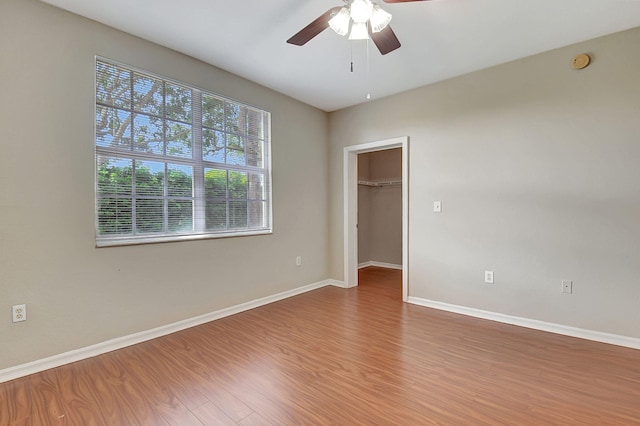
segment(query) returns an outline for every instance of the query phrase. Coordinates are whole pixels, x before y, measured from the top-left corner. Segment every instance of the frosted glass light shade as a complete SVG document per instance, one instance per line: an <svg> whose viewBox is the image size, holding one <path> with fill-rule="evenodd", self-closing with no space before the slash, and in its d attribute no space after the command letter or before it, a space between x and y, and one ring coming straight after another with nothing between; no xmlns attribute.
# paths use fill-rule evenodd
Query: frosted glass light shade
<svg viewBox="0 0 640 426"><path fill-rule="evenodd" d="M346 7L342 7L338 13L329 20L329 27L333 30L338 34L342 36L346 35L349 30L350 16L350 12Z"/></svg>
<svg viewBox="0 0 640 426"><path fill-rule="evenodd" d="M349 40L364 40L369 39L367 24L364 22L354 22L352 26L350 35L349 36Z"/></svg>
<svg viewBox="0 0 640 426"><path fill-rule="evenodd" d="M373 32L377 32L381 31L388 25L392 18L391 14L385 11L378 5L373 5L373 11L370 18L371 27Z"/></svg>
<svg viewBox="0 0 640 426"><path fill-rule="evenodd" d="M356 23L365 23L370 18L373 11L373 7L372 3L368 0L353 0L350 7L350 15L352 20Z"/></svg>

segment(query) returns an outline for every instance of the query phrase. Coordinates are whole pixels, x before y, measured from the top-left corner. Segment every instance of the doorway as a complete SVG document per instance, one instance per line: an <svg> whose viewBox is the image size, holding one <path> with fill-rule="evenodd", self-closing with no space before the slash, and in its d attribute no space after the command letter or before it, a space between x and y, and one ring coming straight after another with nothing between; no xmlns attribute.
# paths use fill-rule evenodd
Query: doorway
<svg viewBox="0 0 640 426"><path fill-rule="evenodd" d="M373 266L394 269L402 269L402 148L393 148L382 150L357 154L358 162L358 217L357 221L358 239L358 268Z"/></svg>
<svg viewBox="0 0 640 426"><path fill-rule="evenodd" d="M409 288L408 271L408 201L409 172L408 168L409 158L409 137L400 137L391 139L345 147L344 152L344 176L343 180L344 186L344 285L348 288L358 286L358 232L357 227L358 205L358 177L357 156L360 154L396 148L402 148L402 277L402 301L407 301Z"/></svg>

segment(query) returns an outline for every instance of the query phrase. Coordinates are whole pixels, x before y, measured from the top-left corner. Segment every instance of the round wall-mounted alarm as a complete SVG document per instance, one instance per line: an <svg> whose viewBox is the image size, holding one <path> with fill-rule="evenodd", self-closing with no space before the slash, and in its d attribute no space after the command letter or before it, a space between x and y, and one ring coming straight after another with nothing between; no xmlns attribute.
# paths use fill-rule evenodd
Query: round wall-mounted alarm
<svg viewBox="0 0 640 426"><path fill-rule="evenodd" d="M590 63L591 59L589 55L587 54L579 54L573 59L572 66L574 69L579 70L587 67Z"/></svg>

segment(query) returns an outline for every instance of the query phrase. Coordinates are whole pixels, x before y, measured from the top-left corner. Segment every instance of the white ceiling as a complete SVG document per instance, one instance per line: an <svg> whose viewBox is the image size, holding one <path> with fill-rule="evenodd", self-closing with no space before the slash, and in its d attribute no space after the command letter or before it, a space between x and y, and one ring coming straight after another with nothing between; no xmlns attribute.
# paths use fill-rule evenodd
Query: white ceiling
<svg viewBox="0 0 640 426"><path fill-rule="evenodd" d="M369 58L369 76L367 80L366 42L351 42L328 29L302 47L287 44L286 40L330 8L343 3L339 0L42 0L51 4L184 53L285 94L326 111L332 111L366 101L367 91L375 99L452 77L618 31L640 26L640 0L438 0L392 4L374 0L393 15L391 26L402 44L401 48L382 57L372 43ZM354 72L350 72L350 63L353 54Z"/></svg>

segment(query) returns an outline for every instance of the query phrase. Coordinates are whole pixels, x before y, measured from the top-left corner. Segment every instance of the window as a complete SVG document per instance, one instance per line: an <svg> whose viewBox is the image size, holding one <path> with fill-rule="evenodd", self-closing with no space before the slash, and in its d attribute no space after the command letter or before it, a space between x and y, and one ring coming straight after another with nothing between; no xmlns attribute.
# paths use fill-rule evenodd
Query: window
<svg viewBox="0 0 640 426"><path fill-rule="evenodd" d="M98 246L271 233L270 147L270 116L268 112L224 98L178 82L165 79L102 59L96 59L95 147L96 151L96 240Z"/></svg>

